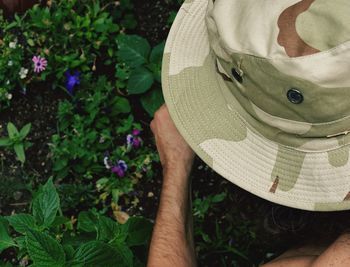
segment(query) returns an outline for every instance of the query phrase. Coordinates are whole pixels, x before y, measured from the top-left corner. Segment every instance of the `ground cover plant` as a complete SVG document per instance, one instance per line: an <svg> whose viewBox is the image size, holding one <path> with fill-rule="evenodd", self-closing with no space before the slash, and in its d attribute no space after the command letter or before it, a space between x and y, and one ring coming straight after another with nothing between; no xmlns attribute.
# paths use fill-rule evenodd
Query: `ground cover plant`
<svg viewBox="0 0 350 267"><path fill-rule="evenodd" d="M158 205L162 177L159 159L149 127L153 114L164 101L161 90L161 63L165 39L181 2L177 0L156 1L124 0L116 1L50 0L37 5L23 13L0 15L0 239L0 266L145 266L147 261L147 249ZM274 255L273 238L261 231L255 206L240 209L245 200L237 199L235 187L209 169L201 160L197 159L193 169L193 208L196 246L199 266L257 266L262 260Z"/></svg>

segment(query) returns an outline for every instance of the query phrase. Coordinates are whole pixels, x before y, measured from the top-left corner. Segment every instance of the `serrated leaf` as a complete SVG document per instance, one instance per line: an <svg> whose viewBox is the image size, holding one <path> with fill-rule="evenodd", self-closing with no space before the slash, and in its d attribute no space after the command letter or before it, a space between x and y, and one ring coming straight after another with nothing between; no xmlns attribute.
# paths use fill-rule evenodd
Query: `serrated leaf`
<svg viewBox="0 0 350 267"><path fill-rule="evenodd" d="M7 128L8 134L10 138L11 139L15 138L15 136L19 134L18 130L17 129L13 123L9 122L7 125Z"/></svg>
<svg viewBox="0 0 350 267"><path fill-rule="evenodd" d="M141 94L149 90L154 82L154 78L152 72L151 72L147 69L143 67L139 67L131 72L129 78L128 84L127 86L127 90L129 94Z"/></svg>
<svg viewBox="0 0 350 267"><path fill-rule="evenodd" d="M10 247L15 246L15 244L11 237L10 236L8 230L8 223L6 219L2 217L0 217L0 253L5 249L9 248Z"/></svg>
<svg viewBox="0 0 350 267"><path fill-rule="evenodd" d="M78 218L78 229L87 232L97 232L98 226L98 216L92 212L90 211L83 211L79 213Z"/></svg>
<svg viewBox="0 0 350 267"><path fill-rule="evenodd" d="M103 240L108 241L113 239L117 236L119 228L117 222L111 219L104 216L100 216L99 218L98 225L98 240Z"/></svg>
<svg viewBox="0 0 350 267"><path fill-rule="evenodd" d="M33 200L33 214L35 218L38 225L46 227L50 226L55 219L59 206L59 197L56 190L55 186L53 185L52 178L50 178Z"/></svg>
<svg viewBox="0 0 350 267"><path fill-rule="evenodd" d="M109 245L100 241L91 241L80 246L76 252L72 261L69 266L74 267L80 266L89 267L96 267L117 266L122 266L120 260L121 260L118 256L116 249Z"/></svg>
<svg viewBox="0 0 350 267"><path fill-rule="evenodd" d="M14 150L19 161L23 163L25 162L25 156L24 145L21 143L17 144L14 144Z"/></svg>
<svg viewBox="0 0 350 267"><path fill-rule="evenodd" d="M32 230L28 230L26 237L26 241L27 247L30 257L34 261L35 266L40 267L63 267L65 264L65 254L62 246L53 238L45 233L42 233L38 231Z"/></svg>
<svg viewBox="0 0 350 267"><path fill-rule="evenodd" d="M126 223L126 224L122 225L128 233L127 237L126 242L128 246L135 246L147 244L151 236L153 225L150 221L144 218L140 217L130 217Z"/></svg>
<svg viewBox="0 0 350 267"><path fill-rule="evenodd" d="M143 107L152 118L154 116L154 114L164 102L164 100L162 92L160 89L156 89L152 90L146 94L141 96L140 100Z"/></svg>
<svg viewBox="0 0 350 267"><path fill-rule="evenodd" d="M31 128L31 123L26 124L22 129L21 129L19 133L22 139L26 137L29 133Z"/></svg>
<svg viewBox="0 0 350 267"><path fill-rule="evenodd" d="M8 221L11 226L15 229L15 231L20 233L25 234L28 229L33 229L36 227L34 218L32 215L26 214L16 214L9 216L5 217Z"/></svg>
<svg viewBox="0 0 350 267"><path fill-rule="evenodd" d="M150 52L151 48L147 40L146 39L136 35L124 35L120 34L117 39L117 42L119 49L117 53L118 59L133 68L140 66L147 62L148 56Z"/></svg>

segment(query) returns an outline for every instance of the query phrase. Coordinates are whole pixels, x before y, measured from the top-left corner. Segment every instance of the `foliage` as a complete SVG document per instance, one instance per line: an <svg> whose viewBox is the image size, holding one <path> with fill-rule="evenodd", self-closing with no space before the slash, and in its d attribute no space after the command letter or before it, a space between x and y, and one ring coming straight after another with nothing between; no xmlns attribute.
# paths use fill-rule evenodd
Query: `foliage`
<svg viewBox="0 0 350 267"><path fill-rule="evenodd" d="M63 216L60 212L60 201L51 177L35 194L32 204L32 214L14 214L10 216L0 217L0 254L4 249L13 248L17 251L18 260L22 262L31 262L36 266L55 266L59 267L86 266L126 266L143 266L146 259L144 253L139 253L140 249L146 251L153 225L147 220L140 217L130 217L125 224L120 224L115 221L92 210L80 212L77 218L73 217L69 218ZM13 231L8 231L10 226Z"/></svg>
<svg viewBox="0 0 350 267"><path fill-rule="evenodd" d="M141 125L134 122L134 117L130 114L131 108L129 102L125 97L118 95L116 90L111 85L104 76L101 76L95 84L85 84L84 89L77 92L73 102L67 101L60 102L58 114L58 124L59 132L52 136L51 150L53 157L53 170L55 174L55 179L67 178L77 180L84 179L86 184L96 180L96 188L102 193L100 200L104 201L111 193L116 204L120 195L130 192L137 181L143 177L152 177L151 163L158 160L156 153L148 147L141 146L135 149L127 145L127 135L134 129L142 130ZM125 177L119 177L104 165L107 157L112 163L123 159L129 167Z"/></svg>
<svg viewBox="0 0 350 267"><path fill-rule="evenodd" d="M24 164L25 160L25 148L27 148L30 144L29 142L25 142L24 140L27 136L29 133L31 128L31 124L30 123L26 124L19 132L18 130L13 123L9 122L7 126L8 137L6 137L0 138L0 147L12 148L15 152L17 156L18 160Z"/></svg>
<svg viewBox="0 0 350 267"><path fill-rule="evenodd" d="M117 53L118 62L116 66L117 87L121 89L125 88L130 95L141 95L141 104L152 117L154 113L164 102L159 85L161 81L161 69L162 57L165 43L163 41L152 49L151 48L147 40L142 37L135 35L130 35L120 34L117 39L117 43L119 49Z"/></svg>
<svg viewBox="0 0 350 267"><path fill-rule="evenodd" d="M0 24L4 36L0 41L0 99L1 107L7 106L12 97L11 91L18 86L25 92L28 86L36 81L50 81L53 87L63 87L65 80L64 73L69 70L76 70L82 73L98 72L97 66L100 62L111 63L116 46L113 41L117 32L122 29L135 27L136 23L134 18L129 12L133 7L130 1L122 1L124 5L120 8L109 1L94 1L89 3L79 0L71 1L50 1L48 6L44 7L36 5L21 17L15 14L15 21L7 21L0 14ZM47 60L48 64L45 70L39 73L35 73L32 58L38 55Z"/></svg>

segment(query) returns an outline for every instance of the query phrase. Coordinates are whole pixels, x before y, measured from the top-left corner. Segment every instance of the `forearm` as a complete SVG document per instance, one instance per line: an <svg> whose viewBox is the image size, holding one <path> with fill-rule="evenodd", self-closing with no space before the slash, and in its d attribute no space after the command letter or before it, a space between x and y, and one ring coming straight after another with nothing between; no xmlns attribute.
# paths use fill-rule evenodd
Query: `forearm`
<svg viewBox="0 0 350 267"><path fill-rule="evenodd" d="M148 267L166 267L170 266L185 267L190 267L197 266L196 261L193 237L193 231L191 199L191 186L188 177L190 171L180 168L172 170L165 170L161 195L160 203L154 228L150 248L148 262Z"/></svg>

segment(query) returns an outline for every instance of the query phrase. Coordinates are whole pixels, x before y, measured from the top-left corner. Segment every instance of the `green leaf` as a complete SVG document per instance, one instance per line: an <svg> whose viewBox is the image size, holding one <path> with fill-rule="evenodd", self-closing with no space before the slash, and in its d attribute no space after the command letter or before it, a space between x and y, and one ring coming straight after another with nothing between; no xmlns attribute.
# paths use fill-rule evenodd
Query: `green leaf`
<svg viewBox="0 0 350 267"><path fill-rule="evenodd" d="M72 261L69 266L74 267L80 266L89 267L96 267L117 266L123 266L120 261L121 259L117 257L118 253L116 249L109 245L100 241L91 241L80 246L76 252Z"/></svg>
<svg viewBox="0 0 350 267"><path fill-rule="evenodd" d="M121 262L123 262L124 265L123 266L133 267L133 254L129 247L124 243L118 243L114 244L115 249L116 247L118 257L122 259Z"/></svg>
<svg viewBox="0 0 350 267"><path fill-rule="evenodd" d="M152 72L151 72L147 69L143 67L139 67L131 72L130 75L127 87L127 90L129 94L140 94L145 92L150 89L154 81L154 78Z"/></svg>
<svg viewBox="0 0 350 267"><path fill-rule="evenodd" d="M164 102L163 94L162 93L161 89L155 89L153 90L152 90L146 94L141 96L140 100L143 107L148 113L152 118L154 116L154 114Z"/></svg>
<svg viewBox="0 0 350 267"><path fill-rule="evenodd" d="M139 36L135 35L126 35L120 34L117 38L117 43L119 47L117 54L118 59L133 68L138 67L147 62L147 61L151 48L147 40Z"/></svg>
<svg viewBox="0 0 350 267"><path fill-rule="evenodd" d="M123 97L116 97L113 103L112 108L112 114L114 114L116 115L120 113L130 113L131 109L130 103L129 103L128 99L127 99Z"/></svg>
<svg viewBox="0 0 350 267"><path fill-rule="evenodd" d="M19 133L17 129L13 123L9 122L7 125L7 128L8 134L10 138L11 139L15 138Z"/></svg>
<svg viewBox="0 0 350 267"><path fill-rule="evenodd" d="M78 218L78 229L87 232L96 232L98 228L98 216L91 211L83 211L79 213Z"/></svg>
<svg viewBox="0 0 350 267"><path fill-rule="evenodd" d="M45 233L42 233L38 231L32 230L28 230L26 237L26 241L28 252L36 267L63 267L65 264L65 254L62 246L53 238Z"/></svg>
<svg viewBox="0 0 350 267"><path fill-rule="evenodd" d="M119 228L117 222L111 219L104 216L100 216L99 218L98 229L98 240L104 240L108 241L113 239L118 233Z"/></svg>
<svg viewBox="0 0 350 267"><path fill-rule="evenodd" d="M16 143L18 144L14 144L14 149L16 154L19 161L23 163L25 162L25 156L24 145L21 143Z"/></svg>
<svg viewBox="0 0 350 267"><path fill-rule="evenodd" d="M9 248L10 247L15 246L15 244L11 237L10 236L8 230L8 223L6 219L2 217L0 217L0 253L5 249Z"/></svg>
<svg viewBox="0 0 350 267"><path fill-rule="evenodd" d="M31 123L26 124L22 129L21 129L19 133L22 139L23 139L28 135L31 128Z"/></svg>
<svg viewBox="0 0 350 267"><path fill-rule="evenodd" d="M28 230L29 229L33 229L36 227L34 218L32 215L26 214L16 214L9 216L5 217L8 221L10 225L14 228L14 230L20 233L25 234Z"/></svg>
<svg viewBox="0 0 350 267"><path fill-rule="evenodd" d="M0 138L0 147L4 147L9 146L12 144L11 140L8 138Z"/></svg>
<svg viewBox="0 0 350 267"><path fill-rule="evenodd" d="M156 46L152 49L152 51L150 55L150 62L153 63L158 64L156 65L161 65L162 61L163 54L165 45L165 42L162 42Z"/></svg>
<svg viewBox="0 0 350 267"><path fill-rule="evenodd" d="M127 245L130 246L135 246L147 244L151 236L153 225L150 221L144 218L140 217L130 217L128 220L122 227L125 228L124 231L127 230L128 234L126 241Z"/></svg>
<svg viewBox="0 0 350 267"><path fill-rule="evenodd" d="M46 227L50 226L55 219L59 206L59 197L56 190L51 177L47 182L41 189L34 199L32 204L33 210L33 214L35 218L38 225Z"/></svg>

